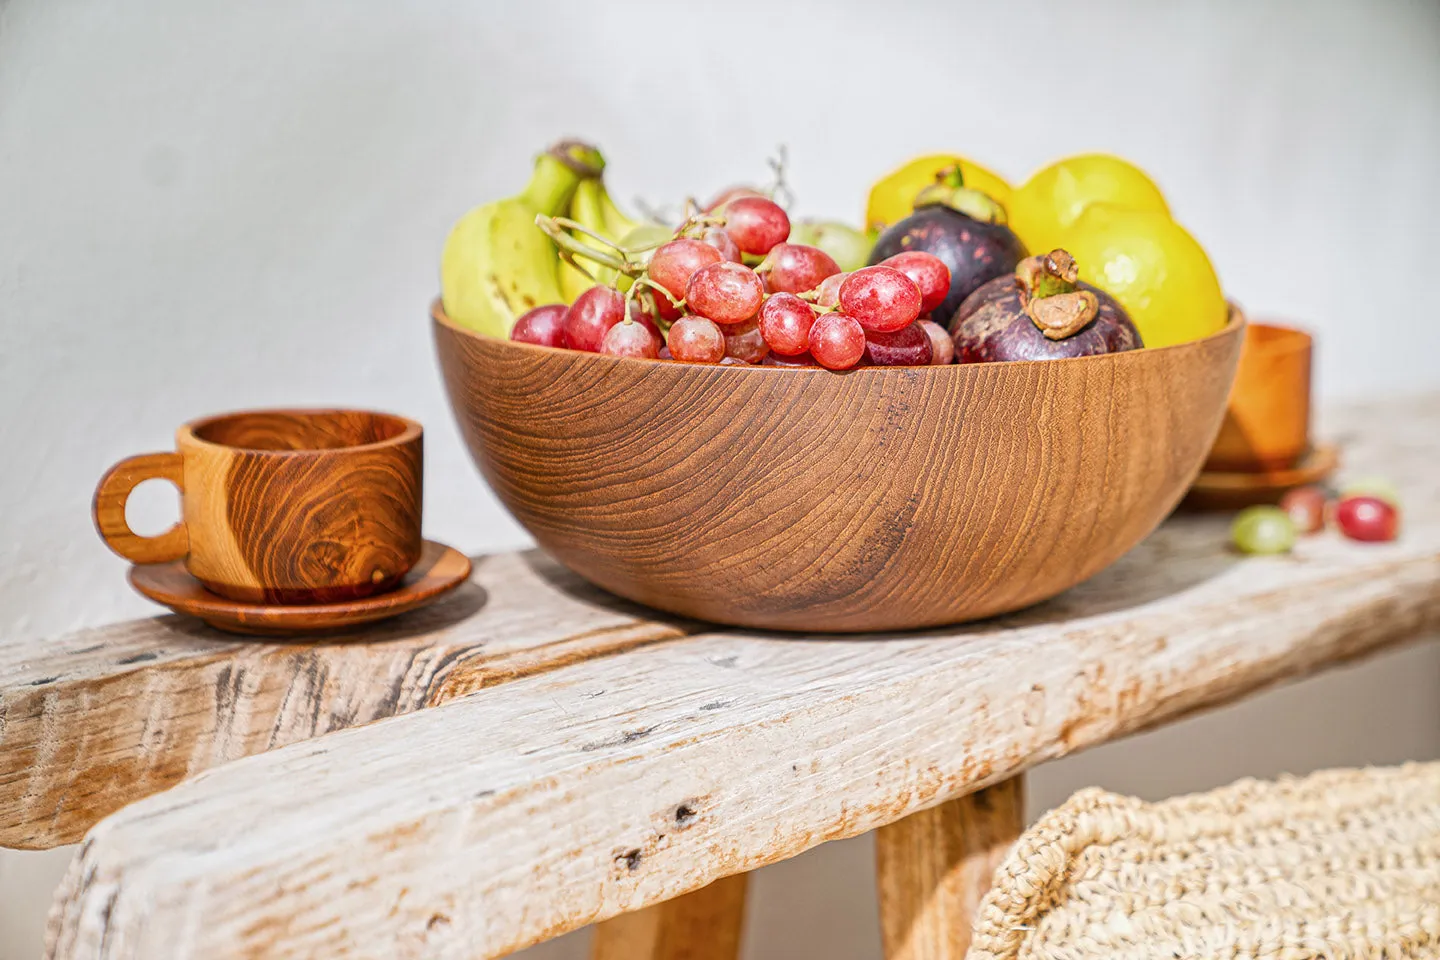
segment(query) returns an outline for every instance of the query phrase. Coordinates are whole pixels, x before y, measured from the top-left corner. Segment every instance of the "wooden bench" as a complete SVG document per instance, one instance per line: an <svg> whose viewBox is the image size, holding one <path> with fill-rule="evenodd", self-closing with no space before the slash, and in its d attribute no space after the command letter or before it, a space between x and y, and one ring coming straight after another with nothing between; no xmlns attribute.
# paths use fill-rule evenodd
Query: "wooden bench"
<svg viewBox="0 0 1440 960"><path fill-rule="evenodd" d="M920 960L959 958L968 939L968 916L998 852L1020 827L1025 769L1434 630L1440 610L1440 395L1343 409L1328 427L1358 469L1392 477L1407 496L1400 542L1361 546L1328 534L1304 540L1290 557L1244 559L1227 550L1227 517L1177 516L1105 573L1050 602L999 620L916 634L838 638L768 635L668 619L600 593L536 552L476 558L474 581L449 601L340 643L284 644L234 639L173 616L86 631L39 645L0 641L0 846L33 849L85 841L56 899L48 950L56 958L493 958L599 920L597 958L733 958L749 871L828 841L875 830L886 956Z"/></svg>

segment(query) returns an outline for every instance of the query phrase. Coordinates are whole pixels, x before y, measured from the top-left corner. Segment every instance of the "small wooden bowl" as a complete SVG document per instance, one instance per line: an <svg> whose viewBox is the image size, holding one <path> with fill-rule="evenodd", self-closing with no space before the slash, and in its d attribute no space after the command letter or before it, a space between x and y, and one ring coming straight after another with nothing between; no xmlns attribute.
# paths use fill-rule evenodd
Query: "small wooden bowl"
<svg viewBox="0 0 1440 960"><path fill-rule="evenodd" d="M1235 312L1223 331L1199 341L1156 349L1065 360L846 371L698 365L630 359L541 347L483 336L451 324L437 302L432 313L437 349L451 404L474 459L499 497L545 549L580 575L621 596L681 615L733 625L782 630L856 632L942 625L1007 612L1051 597L1103 569L1153 530L1189 488L1219 428L1242 340L1245 321Z"/></svg>

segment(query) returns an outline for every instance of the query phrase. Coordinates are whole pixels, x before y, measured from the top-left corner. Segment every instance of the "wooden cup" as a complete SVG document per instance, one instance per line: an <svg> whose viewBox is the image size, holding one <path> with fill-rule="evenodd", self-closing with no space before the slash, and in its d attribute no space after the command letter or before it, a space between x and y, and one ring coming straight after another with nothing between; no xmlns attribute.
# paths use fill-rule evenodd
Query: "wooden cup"
<svg viewBox="0 0 1440 960"><path fill-rule="evenodd" d="M1223 423L1203 469L1208 472L1262 472L1290 469L1306 454L1310 444L1310 410L1312 337L1302 330L1252 322L1248 327Z"/></svg>
<svg viewBox="0 0 1440 960"><path fill-rule="evenodd" d="M233 600L286 604L327 603L370 596L394 588L421 556L421 490L423 438L421 424L399 416L352 410L272 410L228 414L194 421L176 431L176 452L139 455L117 463L100 481L92 504L96 526L110 549L137 565L185 559L186 568L210 591ZM183 520L164 533L150 538L134 534L125 518L125 505L132 488L148 479L165 479L182 491Z"/></svg>

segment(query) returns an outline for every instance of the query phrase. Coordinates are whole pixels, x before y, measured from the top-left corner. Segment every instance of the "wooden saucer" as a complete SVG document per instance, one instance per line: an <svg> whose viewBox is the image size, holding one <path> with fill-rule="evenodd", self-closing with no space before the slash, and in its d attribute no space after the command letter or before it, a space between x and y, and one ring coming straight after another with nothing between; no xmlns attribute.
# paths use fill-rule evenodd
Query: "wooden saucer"
<svg viewBox="0 0 1440 960"><path fill-rule="evenodd" d="M467 581L471 571L470 559L455 549L426 540L419 561L394 590L360 600L321 604L287 606L229 600L206 590L186 569L183 561L132 566L128 577L133 587L143 595L179 613L197 617L216 628L227 632L265 636L288 636L329 631L389 618L430 603Z"/></svg>
<svg viewBox="0 0 1440 960"><path fill-rule="evenodd" d="M1331 475L1339 464L1339 448L1333 444L1321 444L1311 449L1295 466L1288 469L1262 472L1200 472L1183 503L1184 507L1200 510L1234 510L1253 505L1277 503L1288 490L1301 486L1319 483Z"/></svg>

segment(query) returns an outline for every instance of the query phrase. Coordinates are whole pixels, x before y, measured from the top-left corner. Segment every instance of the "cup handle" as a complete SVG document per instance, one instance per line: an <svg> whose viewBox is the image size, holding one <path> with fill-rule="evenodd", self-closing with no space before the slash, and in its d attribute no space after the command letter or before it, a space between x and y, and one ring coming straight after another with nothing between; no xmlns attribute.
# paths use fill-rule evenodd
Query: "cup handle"
<svg viewBox="0 0 1440 960"><path fill-rule="evenodd" d="M168 480L183 493L183 457L178 453L154 453L130 457L114 465L99 482L94 497L92 510L96 527L109 548L120 556L137 564L163 563L184 557L188 551L188 533L182 520L163 533L152 537L141 536L131 531L126 519L126 503L131 492L138 483L152 479Z"/></svg>

